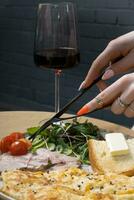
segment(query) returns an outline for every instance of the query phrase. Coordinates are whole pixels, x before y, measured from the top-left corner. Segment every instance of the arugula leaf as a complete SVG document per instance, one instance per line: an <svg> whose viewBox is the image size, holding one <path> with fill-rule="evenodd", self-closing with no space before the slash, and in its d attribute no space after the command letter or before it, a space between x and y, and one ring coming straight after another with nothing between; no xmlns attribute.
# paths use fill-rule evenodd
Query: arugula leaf
<svg viewBox="0 0 134 200"><path fill-rule="evenodd" d="M27 131L29 135L31 135L35 133L39 128L40 127L30 127L32 128L28 128Z"/></svg>
<svg viewBox="0 0 134 200"><path fill-rule="evenodd" d="M86 164L89 163L88 156L88 148L87 141L92 138L100 138L100 132L101 130L96 126L86 120L83 124L79 122L75 119L72 123L68 122L63 124L53 124L49 127L43 131L37 136L36 137L32 144L32 146L31 151L36 153L37 149L44 147L49 149L52 151L56 150L57 151L61 153L63 153L67 155L76 156L81 162ZM28 128L27 131L26 135L31 135L40 127L31 127L33 128Z"/></svg>

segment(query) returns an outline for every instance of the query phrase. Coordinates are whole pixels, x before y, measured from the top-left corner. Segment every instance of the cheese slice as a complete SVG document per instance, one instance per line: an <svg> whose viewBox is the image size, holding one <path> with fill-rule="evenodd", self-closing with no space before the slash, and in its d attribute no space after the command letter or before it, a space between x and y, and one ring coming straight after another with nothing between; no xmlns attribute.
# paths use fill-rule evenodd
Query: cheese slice
<svg viewBox="0 0 134 200"><path fill-rule="evenodd" d="M123 134L121 133L108 133L110 134L106 134L105 137L107 145L110 151L111 155L116 156L128 154L129 151L127 143Z"/></svg>

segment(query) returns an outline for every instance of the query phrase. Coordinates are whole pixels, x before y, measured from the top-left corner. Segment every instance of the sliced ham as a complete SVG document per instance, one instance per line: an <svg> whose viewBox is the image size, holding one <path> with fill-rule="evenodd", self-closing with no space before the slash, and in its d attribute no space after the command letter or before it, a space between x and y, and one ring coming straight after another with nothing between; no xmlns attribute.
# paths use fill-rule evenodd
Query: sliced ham
<svg viewBox="0 0 134 200"><path fill-rule="evenodd" d="M35 167L37 166L36 163L40 163L40 166L44 164L43 163L47 164L49 160L53 164L57 164L51 169L57 170L55 169L59 170L57 169L63 169L73 166L77 167L80 166L80 163L77 158L65 155L57 152L53 152L49 150L43 148L39 149L38 149L36 153L38 154L33 157L32 158L29 163L28 167L33 168L31 167Z"/></svg>
<svg viewBox="0 0 134 200"><path fill-rule="evenodd" d="M25 155L21 156L13 156L8 153L1 154L0 157L0 172L7 170L11 170L24 168L35 169L42 167L40 166L44 166L48 165L49 160L52 164L55 164L55 168L54 166L53 169L60 169L67 168L73 166L79 166L80 164L78 160L76 158L69 156L64 155L57 152L52 152L46 149L42 149L44 148L37 150L36 154L33 154L29 153Z"/></svg>
<svg viewBox="0 0 134 200"><path fill-rule="evenodd" d="M33 154L29 153L23 156L13 156L8 153L3 153L5 154L1 154L0 157L0 172L7 170L11 170L18 169L25 167L27 167L28 160L30 160L32 156L32 155Z"/></svg>

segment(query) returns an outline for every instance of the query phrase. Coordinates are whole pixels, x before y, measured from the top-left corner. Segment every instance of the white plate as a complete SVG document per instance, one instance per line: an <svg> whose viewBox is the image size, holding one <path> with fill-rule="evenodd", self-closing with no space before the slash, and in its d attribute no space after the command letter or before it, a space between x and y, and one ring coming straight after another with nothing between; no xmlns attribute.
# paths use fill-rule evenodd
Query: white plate
<svg viewBox="0 0 134 200"><path fill-rule="evenodd" d="M14 199L6 195L1 192L0 193L0 200L14 200ZM2 186L2 181L0 179L0 189Z"/></svg>
<svg viewBox="0 0 134 200"><path fill-rule="evenodd" d="M0 200L16 200L12 198L0 192Z"/></svg>

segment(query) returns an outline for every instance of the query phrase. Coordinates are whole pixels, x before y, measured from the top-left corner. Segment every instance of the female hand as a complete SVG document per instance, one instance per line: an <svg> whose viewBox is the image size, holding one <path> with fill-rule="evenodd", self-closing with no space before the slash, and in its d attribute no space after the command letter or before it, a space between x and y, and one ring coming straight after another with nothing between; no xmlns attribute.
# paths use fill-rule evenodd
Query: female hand
<svg viewBox="0 0 134 200"><path fill-rule="evenodd" d="M92 64L90 69L85 79L82 83L79 89L88 87L93 81L95 79L98 77L102 70L106 69L106 70L102 78L102 80L107 80L115 75L126 72L132 70L134 70L134 31L119 37L118 38L111 41L105 49L95 60ZM78 114L83 114L91 111L96 109L98 105L98 104L102 104L101 99L99 100L98 98L102 98L102 101L104 101L104 104L112 104L111 109L115 114L119 114L123 113L127 116L130 117L134 117L134 105L133 101L134 91L133 87L134 83L134 74L130 74L125 76L124 76L106 89L107 85L104 81L101 81L97 84L101 91L105 89L105 91L100 93L97 97L83 107ZM128 108L126 110L127 105L130 104ZM108 66L111 61L111 64L108 68ZM129 77L132 77L130 82ZM124 102L124 107L122 102ZM127 86L125 85L127 82Z"/></svg>
<svg viewBox="0 0 134 200"><path fill-rule="evenodd" d="M134 31L133 31L129 33L119 37L111 41L105 49L95 60L92 64L90 69L85 79L81 85L80 88L85 88L90 85L93 81L95 79L99 76L100 72L108 67L110 61L112 64L111 63L110 68L107 69L103 77L102 76L102 80L106 80L114 76L115 75L126 72L129 70L133 70L134 68ZM102 85L101 83L100 86Z"/></svg>
<svg viewBox="0 0 134 200"><path fill-rule="evenodd" d="M111 105L111 109L113 113L118 114L123 114L128 117L134 117L134 73L130 73L132 74L127 74L123 76L115 82L105 89L96 97L88 103L81 109L79 111L77 114L80 115L85 114L99 108L104 107L108 105Z"/></svg>

